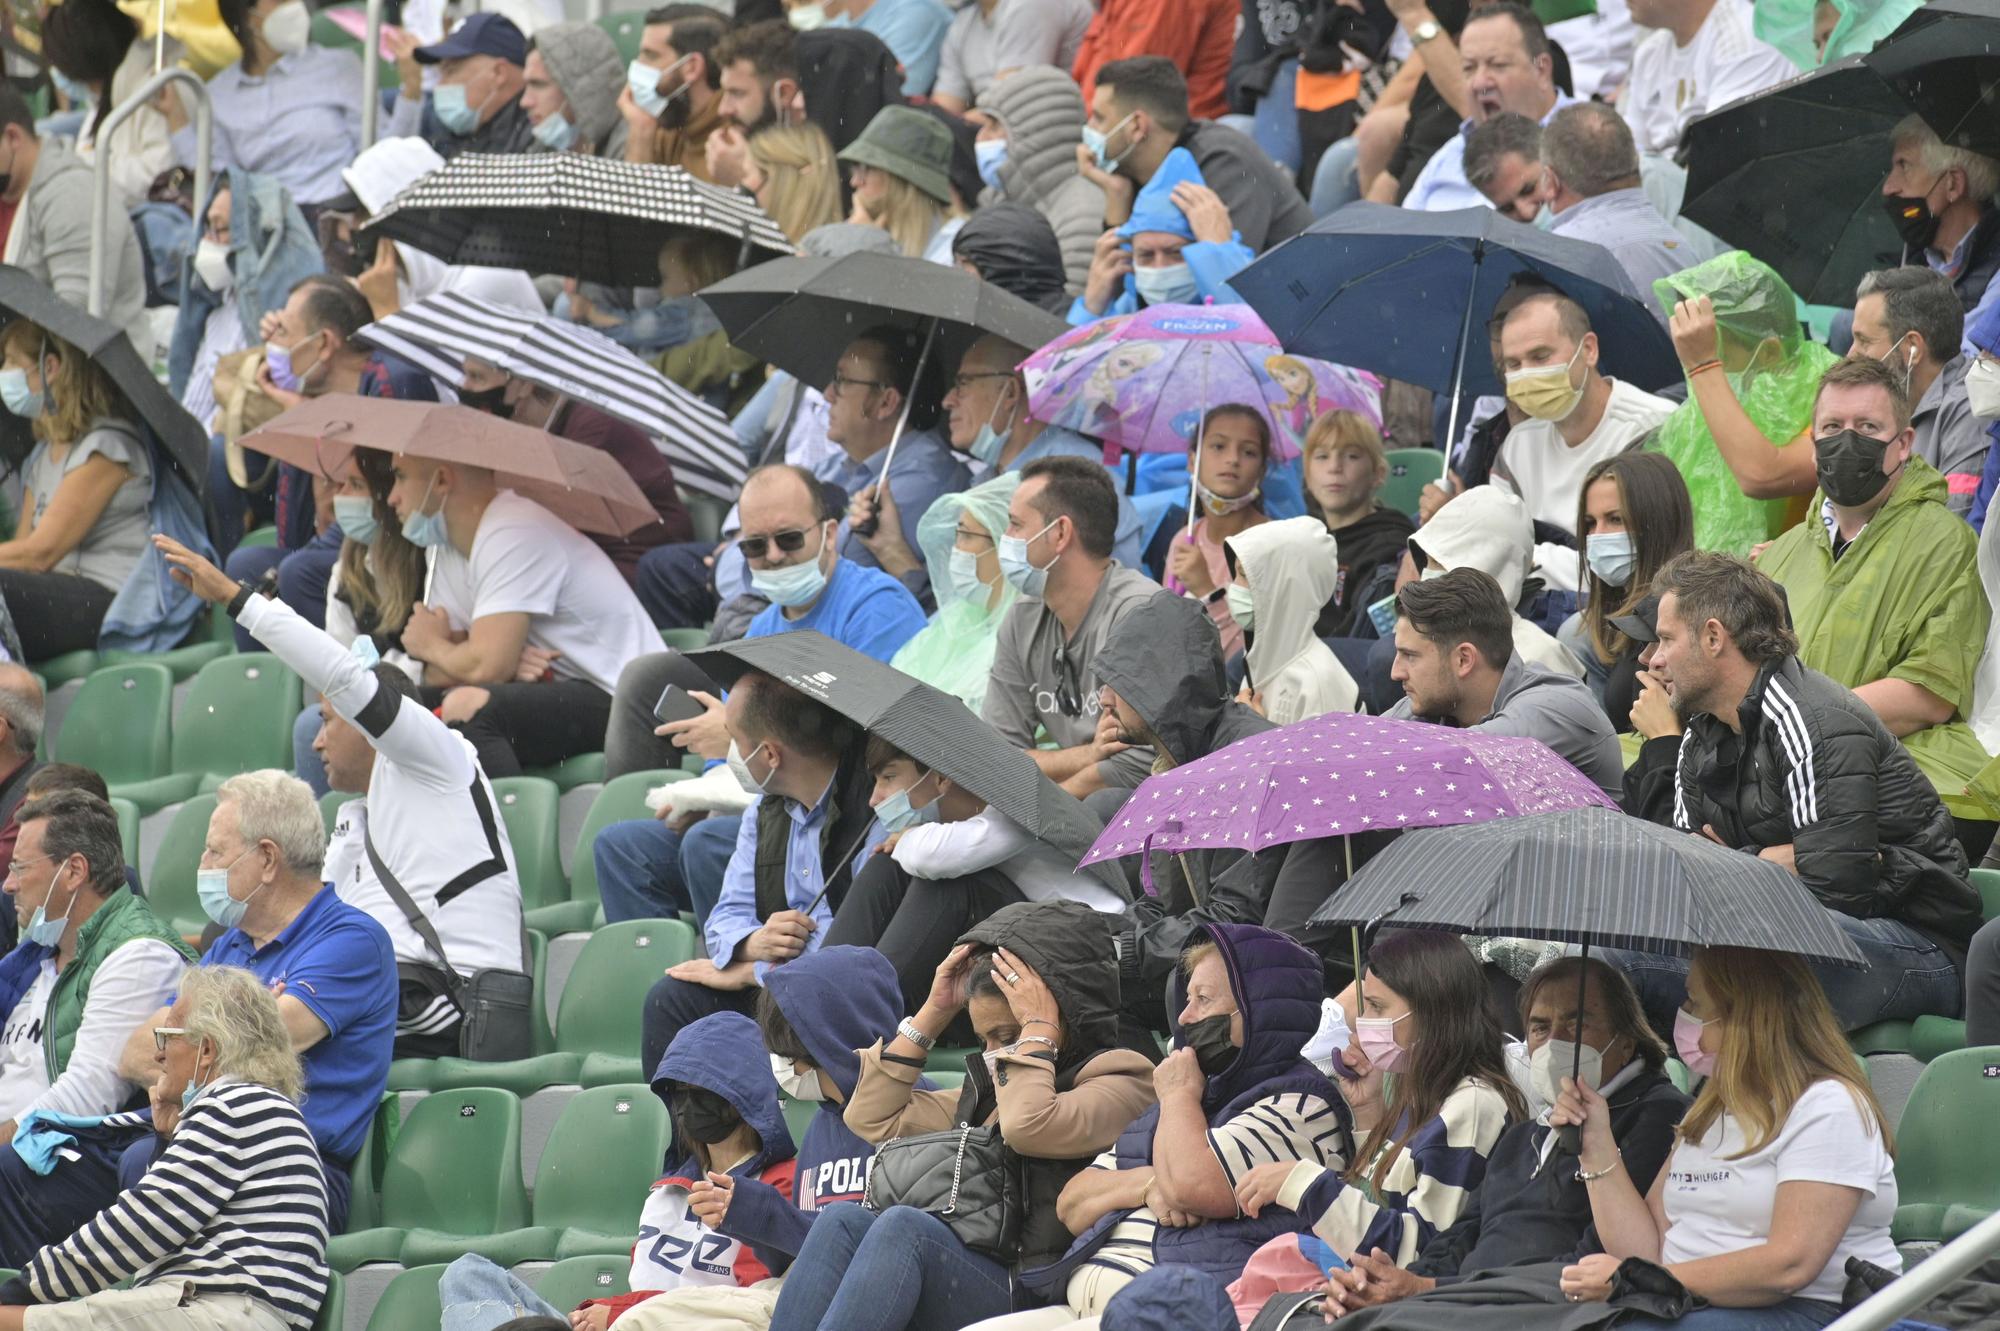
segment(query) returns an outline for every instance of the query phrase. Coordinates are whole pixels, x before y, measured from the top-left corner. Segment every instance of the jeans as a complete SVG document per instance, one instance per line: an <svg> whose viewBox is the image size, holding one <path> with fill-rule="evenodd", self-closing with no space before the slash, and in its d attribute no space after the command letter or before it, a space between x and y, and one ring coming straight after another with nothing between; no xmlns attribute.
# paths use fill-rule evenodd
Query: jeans
<svg viewBox="0 0 2000 1331"><path fill-rule="evenodd" d="M1611 664L1601 661L1590 641L1579 610L1571 613L1559 625L1554 635L1559 643L1570 650L1585 671L1585 681L1602 702L1604 689L1610 674Z"/></svg>
<svg viewBox="0 0 2000 1331"><path fill-rule="evenodd" d="M705 928L706 921L719 900L727 867L734 852L741 816L714 815L692 827L683 839L680 854L680 873L699 927Z"/></svg>
<svg viewBox="0 0 2000 1331"><path fill-rule="evenodd" d="M671 918L691 906L679 863L684 836L657 819L640 819L610 824L597 835L592 851L600 898L608 924L635 919Z"/></svg>
<svg viewBox="0 0 2000 1331"><path fill-rule="evenodd" d="M226 560L250 526L253 518L258 525L270 524L273 517L274 486L254 493L239 489L229 475L226 462L226 448L220 436L211 436L209 449L208 495L215 514L218 558ZM260 473L268 459L252 454L248 460L252 473Z"/></svg>
<svg viewBox="0 0 2000 1331"><path fill-rule="evenodd" d="M316 797L325 797L331 790L323 761L312 747L322 726L322 713L317 703L304 707L295 720L293 733L294 773L312 789Z"/></svg>
<svg viewBox="0 0 2000 1331"><path fill-rule="evenodd" d="M705 561L713 552L713 543L700 541L657 546L640 556L632 585L653 622L660 628L701 628L712 621L719 604L711 570Z"/></svg>
<svg viewBox="0 0 2000 1331"><path fill-rule="evenodd" d="M1252 138L1272 159L1296 175L1299 169L1302 149L1296 103L1296 85L1299 67L1297 59L1288 59L1279 66L1267 91L1255 104Z"/></svg>
<svg viewBox="0 0 2000 1331"><path fill-rule="evenodd" d="M549 765L603 748L613 698L587 679L563 678L545 682L507 682L483 687L489 698L469 720L452 725L475 746L482 767L490 778L520 775L525 767Z"/></svg>
<svg viewBox="0 0 2000 1331"><path fill-rule="evenodd" d="M1707 1307L1677 1319L1662 1319L1643 1316L1620 1322L1623 1328L1673 1328L1677 1331L1815 1331L1832 1323L1842 1314L1839 1305L1832 1302L1794 1297L1774 1305L1758 1308Z"/></svg>
<svg viewBox="0 0 2000 1331"><path fill-rule="evenodd" d="M547 1315L567 1323L568 1311L558 1309L536 1295L530 1287L488 1259L476 1254L466 1254L453 1261L439 1278L439 1295L442 1308L440 1331L494 1331L518 1318Z"/></svg>
<svg viewBox="0 0 2000 1331"><path fill-rule="evenodd" d="M1810 962L1843 1029L1850 1032L1886 1020L1911 1020L1921 1015L1958 1016L1965 1002L1958 973L1945 952L1909 926L1888 918L1861 919L1829 911L1868 963L1863 969L1822 962ZM1685 1004L1687 959L1614 949L1593 949L1593 953L1626 974L1632 981L1651 1024L1670 1039L1676 1010Z"/></svg>
<svg viewBox="0 0 2000 1331"><path fill-rule="evenodd" d="M756 987L731 991L719 990L664 975L648 993L642 1014L642 1043L640 1053L643 1073L650 1081L657 1070L668 1046L684 1027L703 1017L723 1012L735 1012L754 1017Z"/></svg>
<svg viewBox="0 0 2000 1331"><path fill-rule="evenodd" d="M1323 218L1361 197L1357 168L1359 144L1354 137L1350 136L1333 144L1321 157L1314 173L1309 204L1315 218Z"/></svg>
<svg viewBox="0 0 2000 1331"><path fill-rule="evenodd" d="M1966 1038L1968 1046L2000 1045L2000 919L1986 923L1974 936L1968 948L1966 968L1964 1013L1967 1025Z"/></svg>
<svg viewBox="0 0 2000 1331"><path fill-rule="evenodd" d="M326 530L316 533L308 543L290 552L270 547L238 548L224 562L225 571L238 580L257 583L271 570L276 569L279 598L315 626L323 626L329 583L344 537L337 525L330 525ZM264 651L262 645L239 626L234 631L239 652Z"/></svg>
<svg viewBox="0 0 2000 1331"><path fill-rule="evenodd" d="M86 1133L74 1145L76 1159L60 1159L52 1172L45 1177L32 1171L11 1146L0 1147L0 1263L20 1270L46 1245L64 1240L111 1202L120 1191L119 1154L130 1139L108 1140ZM148 1129L143 1137L154 1139Z"/></svg>
<svg viewBox="0 0 2000 1331"><path fill-rule="evenodd" d="M837 1203L820 1213L787 1276L773 1315L770 1331L953 1331L1011 1310L1010 1278L1004 1267L967 1249L941 1220L914 1208L897 1206L878 1214L853 1203Z"/></svg>
<svg viewBox="0 0 2000 1331"><path fill-rule="evenodd" d="M653 733L658 724L653 708L673 675L676 653L662 651L637 657L624 666L612 699L603 738L607 781L635 771L679 768L687 752ZM641 559L642 580L646 561Z"/></svg>
<svg viewBox="0 0 2000 1331"><path fill-rule="evenodd" d="M1334 653L1356 683L1360 699L1373 715L1381 715L1403 699L1404 691L1390 675L1394 660L1394 639L1378 638L1330 638L1322 640Z"/></svg>

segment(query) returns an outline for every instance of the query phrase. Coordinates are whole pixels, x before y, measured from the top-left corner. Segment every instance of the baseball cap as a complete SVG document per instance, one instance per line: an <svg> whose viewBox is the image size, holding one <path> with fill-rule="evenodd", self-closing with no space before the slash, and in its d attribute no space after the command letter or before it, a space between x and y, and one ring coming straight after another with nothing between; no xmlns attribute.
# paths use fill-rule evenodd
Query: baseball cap
<svg viewBox="0 0 2000 1331"><path fill-rule="evenodd" d="M1643 644L1657 641L1657 614L1660 598L1656 595L1648 595L1635 604L1630 614L1612 617L1608 621L1609 625L1632 641Z"/></svg>
<svg viewBox="0 0 2000 1331"><path fill-rule="evenodd" d="M519 28L507 18L497 13L480 12L470 15L440 42L417 48L412 55L418 62L427 64L476 55L490 55L516 65L524 65L526 53L526 40Z"/></svg>

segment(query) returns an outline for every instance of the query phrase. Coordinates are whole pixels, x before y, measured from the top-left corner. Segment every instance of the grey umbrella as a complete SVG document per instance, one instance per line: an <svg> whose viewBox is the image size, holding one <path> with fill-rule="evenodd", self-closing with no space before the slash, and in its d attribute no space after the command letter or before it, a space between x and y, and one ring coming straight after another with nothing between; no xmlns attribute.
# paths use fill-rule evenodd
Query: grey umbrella
<svg viewBox="0 0 2000 1331"><path fill-rule="evenodd" d="M23 318L75 347L104 371L132 407L134 424L149 432L163 454L199 496L206 495L208 440L206 432L154 376L120 327L88 314L58 297L50 288L17 266L0 265L0 323ZM4 428L0 428L0 448L19 461L33 445L26 432L27 423L9 413L5 414Z"/></svg>
<svg viewBox="0 0 2000 1331"><path fill-rule="evenodd" d="M808 695L961 786L1030 833L1066 855L1080 860L1102 828L1082 803L1053 784L1026 753L1014 747L956 698L814 631L800 630L728 643L686 654L688 659L726 689L748 669L761 671ZM1083 871L1127 894L1122 874L1094 868Z"/></svg>

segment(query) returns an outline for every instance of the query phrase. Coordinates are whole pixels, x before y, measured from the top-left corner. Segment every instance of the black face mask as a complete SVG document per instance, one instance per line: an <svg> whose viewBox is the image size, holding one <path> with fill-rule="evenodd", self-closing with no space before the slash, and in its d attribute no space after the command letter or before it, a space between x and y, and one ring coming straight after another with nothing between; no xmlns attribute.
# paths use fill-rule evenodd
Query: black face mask
<svg viewBox="0 0 2000 1331"><path fill-rule="evenodd" d="M1849 508L1863 506L1877 496L1891 478L1882 471L1882 463L1890 441L1875 439L1850 429L1815 441L1817 478L1823 491L1834 504Z"/></svg>
<svg viewBox="0 0 2000 1331"><path fill-rule="evenodd" d="M671 1092L669 1098L671 1116L679 1131L701 1144L711 1146L725 1139L743 1122L731 1105L719 1095L700 1087L681 1087Z"/></svg>
<svg viewBox="0 0 2000 1331"><path fill-rule="evenodd" d="M1231 1013L1203 1018L1181 1027L1182 1046L1193 1050L1204 1076L1212 1078L1224 1073L1242 1052L1230 1039Z"/></svg>
<svg viewBox="0 0 2000 1331"><path fill-rule="evenodd" d="M514 407L504 400L505 388L504 384L478 390L460 389L458 393L460 404L486 413L501 419L511 419L514 413Z"/></svg>
<svg viewBox="0 0 2000 1331"><path fill-rule="evenodd" d="M1914 251L1928 248L1939 230L1939 219L1933 214L1925 196L1885 196L1882 201L1884 209L1905 245Z"/></svg>

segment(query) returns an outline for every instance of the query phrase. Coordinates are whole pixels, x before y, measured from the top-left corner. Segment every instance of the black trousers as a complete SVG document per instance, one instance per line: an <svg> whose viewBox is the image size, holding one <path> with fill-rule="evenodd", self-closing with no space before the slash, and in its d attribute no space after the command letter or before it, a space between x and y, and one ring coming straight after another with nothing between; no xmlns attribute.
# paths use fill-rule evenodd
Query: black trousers
<svg viewBox="0 0 2000 1331"><path fill-rule="evenodd" d="M524 768L552 765L575 755L603 750L612 710L612 696L589 681L568 678L542 682L513 682L483 686L490 698L471 719L452 726L472 742L489 779L520 775ZM424 692L425 703L435 706L447 690L428 687Z"/></svg>
<svg viewBox="0 0 2000 1331"><path fill-rule="evenodd" d="M825 945L871 946L882 952L895 967L907 1014L915 1013L928 995L934 974L961 934L1002 907L1025 899L1011 881L997 871L940 881L915 879L886 855L874 855L855 878L828 931Z"/></svg>
<svg viewBox="0 0 2000 1331"><path fill-rule="evenodd" d="M0 590L26 662L40 662L71 651L95 649L101 624L113 601L115 593L90 579L71 574L34 572L17 569L0 569Z"/></svg>

